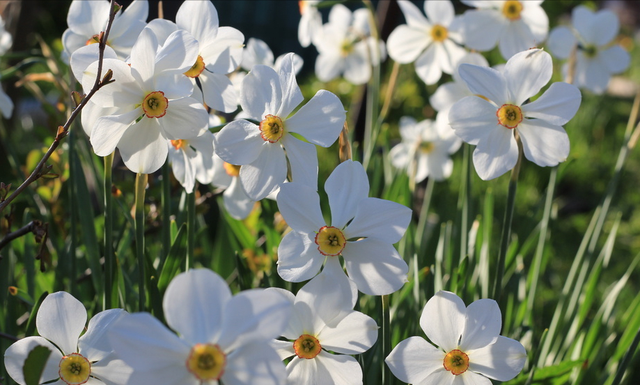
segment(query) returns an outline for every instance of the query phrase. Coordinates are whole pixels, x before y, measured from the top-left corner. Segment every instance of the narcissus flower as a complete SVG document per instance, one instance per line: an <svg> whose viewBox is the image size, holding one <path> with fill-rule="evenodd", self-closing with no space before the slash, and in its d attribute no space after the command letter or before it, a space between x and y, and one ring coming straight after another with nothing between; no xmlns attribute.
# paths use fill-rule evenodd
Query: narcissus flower
<svg viewBox="0 0 640 385"><path fill-rule="evenodd" d="M420 326L433 345L420 337L411 337L399 343L384 360L393 374L402 381L414 384L465 384L492 385L491 379L502 381L510 380L520 373L527 358L526 351L520 342L500 335L501 325L501 313L496 301L489 299L480 299L467 306L455 293L440 291L426 303L420 319Z"/></svg>
<svg viewBox="0 0 640 385"><path fill-rule="evenodd" d="M214 172L213 163L214 150L213 139L213 134L206 130L200 136L190 139L177 139L168 141L169 158L175 178L181 183L187 193L192 193L194 189L196 180L202 184L208 184L212 182Z"/></svg>
<svg viewBox="0 0 640 385"><path fill-rule="evenodd" d="M628 68L630 63L630 54L613 41L619 32L619 20L615 13L606 9L594 12L582 5L577 5L572 12L573 29L564 26L554 28L549 37L547 46L554 55L562 59L568 58L573 50L577 48L574 78L574 84L579 87L583 87L599 94L605 91L610 79L611 75L622 72ZM565 64L565 73L569 65Z"/></svg>
<svg viewBox="0 0 640 385"><path fill-rule="evenodd" d="M226 188L223 194L223 200L225 208L231 217L241 220L247 217L251 212L256 202L249 197L242 186L239 177L241 166L230 164L224 161L214 153L213 158L214 170L211 184L217 187Z"/></svg>
<svg viewBox="0 0 640 385"><path fill-rule="evenodd" d="M566 159L569 153L569 138L563 127L576 113L581 101L581 94L575 86L560 82L554 83L537 99L533 102L525 104L528 99L536 95L550 80L552 73L552 61L549 54L539 49L532 49L515 54L506 64L502 73L490 68L464 64L459 67L460 76L467 84L471 92L476 95L463 98L452 106L449 115L449 121L458 136L467 143L477 146L473 154L473 162L479 176L484 180L493 179L507 172L516 165L519 153L516 135L521 139L524 156L531 161L541 166L554 166Z"/></svg>
<svg viewBox="0 0 640 385"><path fill-rule="evenodd" d="M335 261L339 256L343 256L348 274L361 292L373 295L389 294L399 289L406 281L408 267L393 246L403 235L411 219L411 209L394 202L368 197L369 185L366 173L361 163L348 160L337 166L325 183L331 211L331 223L327 223L322 215L318 193L307 185L295 182L283 184L277 198L278 206L283 217L293 230L282 239L278 251L278 274L287 281L298 282L310 279L318 273L326 259Z"/></svg>
<svg viewBox="0 0 640 385"><path fill-rule="evenodd" d="M268 66L258 65L244 78L241 105L245 113L260 124L257 125L247 120L236 120L226 125L216 136L215 143L216 153L227 163L242 166L239 176L247 194L256 201L265 197L287 178L287 162L290 166L292 180L309 185L315 190L317 183L317 173L318 163L315 145L327 147L334 143L341 131L346 117L344 107L336 95L322 89L305 105L289 118L290 113L302 102L303 96L296 82L293 54L287 54L278 73ZM294 134L303 137L306 141L299 139Z"/></svg>
<svg viewBox="0 0 640 385"><path fill-rule="evenodd" d="M98 385L102 384L113 385L123 383L131 369L114 355L107 337L107 331L111 325L127 313L121 309L112 309L98 313L90 320L85 333L81 336L87 322L87 311L81 303L67 292L57 292L47 296L41 305L36 317L36 327L40 336L26 337L16 342L5 351L4 363L8 373L18 384L24 385L23 367L25 360L33 348L40 346L46 347L51 351L39 383L62 385L77 385L81 384Z"/></svg>
<svg viewBox="0 0 640 385"><path fill-rule="evenodd" d="M540 5L544 0L497 0L493 1L473 0L460 0L465 4L478 9L465 12L464 16L463 39L468 48L481 51L487 51L498 45L502 56L506 59L521 51L540 45L546 38L549 27L548 17Z"/></svg>
<svg viewBox="0 0 640 385"><path fill-rule="evenodd" d="M175 384L192 385L209 384L242 385L248 384L277 385L283 383L286 375L281 361L269 342L281 334L290 319L291 302L278 291L266 291L261 289L247 290L233 296L225 281L211 270L203 269L193 269L174 278L166 290L163 301L164 313L167 323L179 336L170 331L159 321L148 313L137 313L126 316L113 325L109 336L115 352L134 369L125 383L138 385Z"/></svg>
<svg viewBox="0 0 640 385"><path fill-rule="evenodd" d="M301 17L298 28L298 36L300 44L304 47L308 47L309 45L317 40L317 36L322 28L322 16L316 6L322 0L298 0Z"/></svg>
<svg viewBox="0 0 640 385"><path fill-rule="evenodd" d="M427 84L435 84L440 78L443 72L450 74L454 71L456 62L467 52L460 46L463 37L460 35L461 17L455 17L454 7L450 1L434 0L425 0L424 9L427 19L414 4L408 1L402 0L398 2L408 24L398 26L389 36L387 43L390 58L400 63L408 63L415 62L415 70L419 77Z"/></svg>
<svg viewBox="0 0 640 385"><path fill-rule="evenodd" d="M287 341L275 340L272 344L283 359L293 357L287 365L287 381L291 384L337 384L352 385L362 384L362 370L355 358L350 355L363 353L372 347L378 337L378 326L372 318L360 312L353 310L357 296L355 286L351 281L351 287L342 287L340 278L334 274L323 272L300 289L296 295L281 289L266 289L277 290L287 296L294 308L288 326L282 335ZM333 273L342 274L339 264L334 265L339 270Z"/></svg>
<svg viewBox="0 0 640 385"><path fill-rule="evenodd" d="M243 53L241 66L244 70L249 71L256 65L260 64L268 66L278 71L286 55L280 55L274 62L274 54L267 44L262 40L254 38L249 38ZM294 69L297 75L303 66L303 58L294 53L293 55Z"/></svg>

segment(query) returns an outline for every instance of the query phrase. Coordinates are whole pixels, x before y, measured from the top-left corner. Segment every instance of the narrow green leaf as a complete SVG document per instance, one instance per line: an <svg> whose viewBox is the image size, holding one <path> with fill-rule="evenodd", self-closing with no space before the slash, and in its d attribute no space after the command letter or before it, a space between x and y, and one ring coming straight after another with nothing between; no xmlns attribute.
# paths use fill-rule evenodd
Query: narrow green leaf
<svg viewBox="0 0 640 385"><path fill-rule="evenodd" d="M33 348L28 355L23 366L23 374L26 385L36 385L40 384L40 379L44 370L45 365L51 353L51 349L40 345Z"/></svg>
<svg viewBox="0 0 640 385"><path fill-rule="evenodd" d="M160 293L163 293L166 289L170 281L181 271L179 266L184 266L184 262L186 257L186 224L180 225L180 227L173 243L170 248L169 253L161 271L157 286Z"/></svg>

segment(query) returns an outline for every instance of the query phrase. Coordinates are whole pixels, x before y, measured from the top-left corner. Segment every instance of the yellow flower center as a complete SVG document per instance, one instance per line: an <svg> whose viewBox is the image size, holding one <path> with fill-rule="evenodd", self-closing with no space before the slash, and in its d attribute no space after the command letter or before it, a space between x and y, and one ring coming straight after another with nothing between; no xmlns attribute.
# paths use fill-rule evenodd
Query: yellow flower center
<svg viewBox="0 0 640 385"><path fill-rule="evenodd" d="M318 232L315 237L315 242L318 246L318 249L321 254L327 256L335 256L340 255L346 244L346 239L342 231L335 227L331 226L323 226Z"/></svg>
<svg viewBox="0 0 640 385"><path fill-rule="evenodd" d="M424 141L420 143L419 148L420 152L424 154L428 154L428 153L432 152L435 147L434 143L432 142L431 142Z"/></svg>
<svg viewBox="0 0 640 385"><path fill-rule="evenodd" d="M185 147L188 143L188 141L180 139L176 140L172 140L170 141L172 146L176 149L174 150L179 150Z"/></svg>
<svg viewBox="0 0 640 385"><path fill-rule="evenodd" d="M226 356L219 347L218 345L210 344L197 344L192 347L190 354L186 362L187 369L200 381L206 381L219 380L223 375L226 363Z"/></svg>
<svg viewBox="0 0 640 385"><path fill-rule="evenodd" d="M467 371L469 367L469 358L467 354L457 349L454 349L445 355L443 362L443 365L446 370L457 376Z"/></svg>
<svg viewBox="0 0 640 385"><path fill-rule="evenodd" d="M341 45L341 54L344 58L345 57L349 56L352 52L354 48L356 42L352 39L346 38L348 39L343 40L342 44Z"/></svg>
<svg viewBox="0 0 640 385"><path fill-rule="evenodd" d="M293 344L294 350L296 355L300 358L309 359L315 358L319 354L321 350L321 346L317 338L307 334L302 334Z"/></svg>
<svg viewBox="0 0 640 385"><path fill-rule="evenodd" d="M203 58L199 55L196 61L192 67L187 71L184 73L187 77L194 78L198 77L204 70L205 68L205 64Z"/></svg>
<svg viewBox="0 0 640 385"><path fill-rule="evenodd" d="M518 106L510 104L505 104L497 110L496 115L498 119L498 123L503 126L510 129L516 128L523 119L523 115L521 110Z"/></svg>
<svg viewBox="0 0 640 385"><path fill-rule="evenodd" d="M523 8L521 1L513 0L509 0L504 3L502 10L503 15L510 20L513 21L517 20L521 18L521 12Z"/></svg>
<svg viewBox="0 0 640 385"><path fill-rule="evenodd" d="M589 45L581 48L584 55L588 58L593 58L597 56L598 52L598 51L597 47L593 45Z"/></svg>
<svg viewBox="0 0 640 385"><path fill-rule="evenodd" d="M91 363L83 356L77 353L72 353L62 358L59 364L59 369L58 373L62 381L69 385L77 385L86 383L90 377L91 371Z"/></svg>
<svg viewBox="0 0 640 385"><path fill-rule="evenodd" d="M267 115L264 120L261 121L259 127L261 134L262 139L271 143L275 143L279 141L282 137L284 135L285 129L284 125L281 119L277 116L271 115Z"/></svg>
<svg viewBox="0 0 640 385"><path fill-rule="evenodd" d="M144 99L142 103L142 107L145 114L148 118L158 118L163 117L166 113L168 106L168 99L164 95L163 91L155 91L147 94Z"/></svg>
<svg viewBox="0 0 640 385"><path fill-rule="evenodd" d="M447 39L448 35L448 31L447 28L441 25L438 24L433 26L430 32L432 39L436 42L442 42Z"/></svg>
<svg viewBox="0 0 640 385"><path fill-rule="evenodd" d="M235 165L225 162L224 162L223 166L226 173L230 176L234 177L238 177L239 175L240 170L241 166L239 165Z"/></svg>

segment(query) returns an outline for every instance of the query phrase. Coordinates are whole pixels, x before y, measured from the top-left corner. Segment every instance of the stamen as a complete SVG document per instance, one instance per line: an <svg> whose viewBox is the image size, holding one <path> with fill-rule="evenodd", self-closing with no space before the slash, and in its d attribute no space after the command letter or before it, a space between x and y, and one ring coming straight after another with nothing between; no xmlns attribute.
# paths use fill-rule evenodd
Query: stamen
<svg viewBox="0 0 640 385"><path fill-rule="evenodd" d="M523 115L521 111L520 107L510 104L505 104L497 110L496 114L499 124L507 128L512 129L517 127L519 123L521 123L523 119Z"/></svg>
<svg viewBox="0 0 640 385"><path fill-rule="evenodd" d="M164 95L163 91L155 91L147 94L144 99L141 105L145 114L149 118L159 118L163 117L166 113L168 106L168 99Z"/></svg>
<svg viewBox="0 0 640 385"><path fill-rule="evenodd" d="M420 143L419 148L420 152L424 154L428 154L428 153L432 152L435 147L435 146L433 142L424 141Z"/></svg>
<svg viewBox="0 0 640 385"><path fill-rule="evenodd" d="M293 344L294 350L296 355L300 358L309 359L315 358L319 354L321 350L321 345L317 339L317 338L307 334L302 334Z"/></svg>
<svg viewBox="0 0 640 385"><path fill-rule="evenodd" d="M187 145L188 142L185 140L180 139L176 140L171 140L171 144L174 148L175 150L179 150L183 148Z"/></svg>
<svg viewBox="0 0 640 385"><path fill-rule="evenodd" d="M206 381L219 380L223 375L226 364L226 356L218 345L210 344L197 344L192 347L190 354L186 362L187 369L200 381Z"/></svg>
<svg viewBox="0 0 640 385"><path fill-rule="evenodd" d="M445 355L443 362L444 369L450 372L454 375L459 375L467 371L469 367L469 358L467 354L457 349L454 349Z"/></svg>
<svg viewBox="0 0 640 385"><path fill-rule="evenodd" d="M91 364L85 357L78 353L73 353L61 358L59 365L59 369L58 373L62 381L69 385L79 385L87 382L91 373Z"/></svg>
<svg viewBox="0 0 640 385"><path fill-rule="evenodd" d="M503 7L502 12L504 16L512 21L517 20L521 18L521 13L523 6L520 1L513 0L509 0L504 3Z"/></svg>
<svg viewBox="0 0 640 385"><path fill-rule="evenodd" d="M315 237L315 242L318 246L318 250L322 255L329 256L336 256L340 255L346 245L346 240L342 231L335 227L331 226L323 226L318 232Z"/></svg>
<svg viewBox="0 0 640 385"><path fill-rule="evenodd" d="M275 143L279 141L282 137L284 135L285 129L284 125L281 119L277 116L271 115L267 115L264 120L261 121L259 127L261 134L262 139L271 143Z"/></svg>
<svg viewBox="0 0 640 385"><path fill-rule="evenodd" d="M187 77L194 78L198 77L204 70L205 68L205 64L203 58L199 55L196 61L192 67L187 71L184 73Z"/></svg>
<svg viewBox="0 0 640 385"><path fill-rule="evenodd" d="M437 24L433 26L430 32L432 39L436 42L441 42L447 39L448 35L448 31L446 27Z"/></svg>

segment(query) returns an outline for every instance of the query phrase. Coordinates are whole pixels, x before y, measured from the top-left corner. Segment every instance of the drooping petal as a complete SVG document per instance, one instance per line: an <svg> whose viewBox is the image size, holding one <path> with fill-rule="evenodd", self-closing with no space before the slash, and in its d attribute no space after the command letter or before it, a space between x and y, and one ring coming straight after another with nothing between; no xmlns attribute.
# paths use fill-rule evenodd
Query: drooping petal
<svg viewBox="0 0 640 385"><path fill-rule="evenodd" d="M195 165L190 158L190 153L195 157L195 153L189 149L182 149L176 150L168 141L168 159L171 164L173 174L177 181L182 185L186 192L188 194L192 193L194 189L196 180L195 179Z"/></svg>
<svg viewBox="0 0 640 385"><path fill-rule="evenodd" d="M167 158L168 150L166 139L161 133L161 127L156 119L148 118L144 118L134 125L132 129L126 131L119 142L118 146L120 153L127 168L136 173L150 174L156 171L163 165Z"/></svg>
<svg viewBox="0 0 640 385"><path fill-rule="evenodd" d="M373 238L368 238L354 242L348 242L342 252L345 262L346 269L349 276L356 284L359 291L371 295L383 295L392 293L400 289L407 281L408 266L392 245L385 243Z"/></svg>
<svg viewBox="0 0 640 385"><path fill-rule="evenodd" d="M395 202L371 197L359 201L356 214L352 222L346 227L344 231L347 238L361 237L374 238L383 242L391 244L398 242L404 234L411 220L412 213L411 209Z"/></svg>
<svg viewBox="0 0 640 385"><path fill-rule="evenodd" d="M438 60L442 55L446 55L442 44L431 44L422 55L419 56L415 62L415 69L418 76L428 85L435 84L439 80L442 75L442 69Z"/></svg>
<svg viewBox="0 0 640 385"><path fill-rule="evenodd" d="M555 82L538 99L531 103L522 106L522 111L527 118L537 118L558 126L562 126L572 119L579 107L581 102L581 94L577 87L570 84L561 82Z"/></svg>
<svg viewBox="0 0 640 385"><path fill-rule="evenodd" d="M520 342L500 335L495 343L479 349L471 351L467 351L470 363L469 369L473 371L478 372L488 377L501 381L507 381L512 379L521 372L527 359L527 355L526 351Z"/></svg>
<svg viewBox="0 0 640 385"><path fill-rule="evenodd" d="M217 37L219 22L217 11L212 2L208 0L191 1L183 2L176 15L176 23L180 28L190 32L199 42L204 43L211 39Z"/></svg>
<svg viewBox="0 0 640 385"><path fill-rule="evenodd" d="M73 1L69 7L69 10L67 16L67 23L70 29L76 33L86 36L91 36L100 32L105 27L109 13L109 4L104 1L94 1L90 2L80 1ZM94 17L94 15L99 15L99 17Z"/></svg>
<svg viewBox="0 0 640 385"><path fill-rule="evenodd" d="M338 353L345 354L359 354L365 352L375 344L378 336L378 326L374 319L358 311L352 311L338 323L330 327L328 326L321 330L317 337L325 349Z"/></svg>
<svg viewBox="0 0 640 385"><path fill-rule="evenodd" d="M553 70L553 65L551 56L546 52L540 49L532 49L515 54L505 65L503 73L507 82L507 86L511 96L512 103L520 106L529 98L536 95L547 84L551 78Z"/></svg>
<svg viewBox="0 0 640 385"><path fill-rule="evenodd" d="M291 181L305 184L315 190L317 190L318 168L318 160L315 145L304 142L290 135L286 135L282 143L287 155L291 172Z"/></svg>
<svg viewBox="0 0 640 385"><path fill-rule="evenodd" d="M286 383L286 373L285 368L280 358L274 349L267 342L260 342L256 343L251 343L240 347L227 356L227 363L224 373L221 379L223 384L228 385L278 385Z"/></svg>
<svg viewBox="0 0 640 385"><path fill-rule="evenodd" d="M316 60L315 69L316 75L320 81L327 82L332 80L338 77L344 70L344 62L343 58L337 55L328 53L322 53L321 51Z"/></svg>
<svg viewBox="0 0 640 385"><path fill-rule="evenodd" d="M470 93L464 85L454 82L449 82L439 86L435 93L429 99L431 106L437 111L441 111L451 106L456 102L466 96L470 96Z"/></svg>
<svg viewBox="0 0 640 385"><path fill-rule="evenodd" d="M128 65L119 59L108 58L103 61L103 66L102 77L109 69L113 73L112 77L116 82L103 87L91 97L91 101L104 107L128 107L133 104L140 104L145 95L140 88L135 82L131 69ZM77 76L82 76L79 80L82 82L83 89L88 92L93 88L97 74L98 63L96 60L83 70L81 75L78 72ZM78 53L81 55L87 51L83 50Z"/></svg>
<svg viewBox="0 0 640 385"><path fill-rule="evenodd" d="M63 356L57 347L44 338L37 336L32 336L18 340L6 349L4 353L4 364L7 372L16 383L21 384L25 384L23 368L26 358L33 349L38 346L43 346L49 349L51 353L46 363L39 383L49 382L59 378L59 363Z"/></svg>
<svg viewBox="0 0 640 385"><path fill-rule="evenodd" d="M497 109L494 105L479 97L475 96L468 96L455 103L450 109L448 118L450 126L454 130L456 135L469 144L476 145L494 129L500 129L505 127L498 125L496 114Z"/></svg>
<svg viewBox="0 0 640 385"><path fill-rule="evenodd" d="M126 314L125 310L119 309L110 309L101 312L92 317L88 324L87 331L78 341L79 353L93 361L101 360L110 353L112 349L107 337L107 334L110 326Z"/></svg>
<svg viewBox="0 0 640 385"><path fill-rule="evenodd" d="M441 67L442 71L449 74L453 74L457 68L456 69L456 65L460 64L462 59L468 52L462 47L450 40L445 40L442 44L443 49L446 53L438 58L439 66Z"/></svg>
<svg viewBox="0 0 640 385"><path fill-rule="evenodd" d="M270 67L261 65L257 65L245 77L242 83L241 104L243 110L256 120L261 121L268 114L276 114L280 109L280 105L282 98L282 93L279 75ZM287 117L281 117L282 120Z"/></svg>
<svg viewBox="0 0 640 385"><path fill-rule="evenodd" d="M278 252L277 271L281 278L289 282L299 282L308 280L315 276L320 270L324 260L324 256L317 250L317 246L308 234L292 231L283 237L278 248Z"/></svg>
<svg viewBox="0 0 640 385"><path fill-rule="evenodd" d="M314 144L324 147L329 147L336 141L342 130L346 117L346 112L343 105L338 97L329 91L319 90L310 101L300 108L293 116L286 120L285 124L287 130L300 134L308 141Z"/></svg>
<svg viewBox="0 0 640 385"><path fill-rule="evenodd" d="M472 303L467 307L465 324L460 343L460 349L463 351L478 349L488 345L494 343L499 336L502 325L501 313L499 308L497 302L491 299L481 299Z"/></svg>
<svg viewBox="0 0 640 385"><path fill-rule="evenodd" d="M278 74L280 81L280 85L282 92L282 101L279 109L275 114L283 118L288 117L291 113L304 99L304 98L296 80L296 74L294 62L294 53L290 53L285 56L279 69L278 70Z"/></svg>
<svg viewBox="0 0 640 385"><path fill-rule="evenodd" d="M560 59L567 59L577 43L577 40L569 27L559 26L552 30L547 41L546 48L554 55Z"/></svg>
<svg viewBox="0 0 640 385"><path fill-rule="evenodd" d="M389 151L389 157L391 162L393 166L399 169L405 169L409 166L412 159L411 154L412 149L407 144L403 143L399 143Z"/></svg>
<svg viewBox="0 0 640 385"><path fill-rule="evenodd" d="M464 13L463 20L463 27L462 31L463 39L468 48L480 51L487 51L496 46L497 42L508 22L505 19L501 14L492 10L484 9L469 10Z"/></svg>
<svg viewBox="0 0 640 385"><path fill-rule="evenodd" d="M466 308L464 302L455 293L444 291L438 291L426 304L421 315L420 322L421 327L430 340L446 352L448 352L458 347L459 338L464 330L465 324Z"/></svg>
<svg viewBox="0 0 640 385"><path fill-rule="evenodd" d="M140 117L143 113L141 107L137 109L118 115L103 116L97 120L91 132L90 139L94 152L99 156L106 156L112 153L129 127L131 126L136 119Z"/></svg>
<svg viewBox="0 0 640 385"><path fill-rule="evenodd" d="M526 158L540 166L555 166L559 163L565 161L569 153L570 148L570 144L568 136L565 130L561 127L540 119L527 119L518 126L518 131L520 135L522 142L524 154Z"/></svg>
<svg viewBox="0 0 640 385"><path fill-rule="evenodd" d="M631 58L629 52L623 49L620 45L615 45L600 52L598 56L598 59L605 64L607 68L610 73L615 74L620 73L624 71L629 67Z"/></svg>
<svg viewBox="0 0 640 385"><path fill-rule="evenodd" d="M353 50L345 59L344 78L351 83L356 85L365 84L370 79L372 70L371 67L371 58L376 56L367 51L370 49L365 40L354 45Z"/></svg>
<svg viewBox="0 0 640 385"><path fill-rule="evenodd" d="M249 38L246 45L243 56L241 65L244 70L249 71L256 65L261 64L273 67L274 61L274 57L273 53L267 44L262 40L254 38Z"/></svg>
<svg viewBox="0 0 640 385"><path fill-rule="evenodd" d="M347 160L336 167L326 181L324 187L328 197L332 217L331 224L335 227L342 228L350 220L354 217L356 212L358 203L369 195L369 184L367 175L361 163Z"/></svg>
<svg viewBox="0 0 640 385"><path fill-rule="evenodd" d="M287 172L287 165L284 151L279 144L266 144L255 161L250 164L242 166L239 175L243 186L249 197L253 200L257 201L263 199L279 185L285 181Z"/></svg>
<svg viewBox="0 0 640 385"><path fill-rule="evenodd" d="M36 318L36 328L41 336L56 344L60 348L64 354L68 354L77 352L78 339L86 324L87 318L87 313L84 305L70 294L66 292L57 292L47 296L41 305Z"/></svg>
<svg viewBox="0 0 640 385"><path fill-rule="evenodd" d="M597 94L602 94L606 89L610 79L610 74L605 63L597 58L590 58L585 56L583 52L579 51L578 50L577 55L575 73L575 84L579 87L584 87Z"/></svg>
<svg viewBox="0 0 640 385"><path fill-rule="evenodd" d="M217 155L226 162L235 165L245 165L254 162L267 147L264 140L260 136L260 132L258 126L246 120L235 120L226 125L215 135L214 146Z"/></svg>
<svg viewBox="0 0 640 385"><path fill-rule="evenodd" d="M510 22L509 22L500 36L498 45L501 53L505 59L509 59L518 53L526 50L539 44L534 37L527 24L525 24L522 19Z"/></svg>
<svg viewBox="0 0 640 385"><path fill-rule="evenodd" d="M530 1L522 1L523 7L520 15L523 22L530 31L534 39L535 46L539 46L546 40L549 29L549 20L547 15L543 8L540 5Z"/></svg>
<svg viewBox="0 0 640 385"><path fill-rule="evenodd" d="M438 24L447 27L453 20L455 16L455 11L453 5L450 1L424 1L424 7L425 13L427 17L432 24Z"/></svg>
<svg viewBox="0 0 640 385"><path fill-rule="evenodd" d="M250 214L254 206L255 202L249 198L241 184L239 178L235 177L223 194L223 199L225 207L231 217L239 220L244 219Z"/></svg>
<svg viewBox="0 0 640 385"><path fill-rule="evenodd" d="M443 367L444 352L436 348L421 337L411 337L402 341L395 346L389 355L385 358L385 362L393 374L399 379L404 382L415 384L425 384L424 380L433 372Z"/></svg>
<svg viewBox="0 0 640 385"><path fill-rule="evenodd" d="M459 65L458 70L459 75L464 81L472 94L483 96L492 101L499 106L503 105L510 99L507 86L507 81L502 73L492 68L473 65L464 63Z"/></svg>
<svg viewBox="0 0 640 385"><path fill-rule="evenodd" d="M479 142L473 154L473 161L476 171L481 179L486 180L490 180L502 175L513 168L516 164L518 156L518 149L516 141L513 136L513 131L499 125L488 132L486 136Z"/></svg>
<svg viewBox="0 0 640 385"><path fill-rule="evenodd" d="M296 182L282 184L277 198L278 208L286 222L293 230L311 234L326 225L320 209L320 200L316 191L310 187L304 184Z"/></svg>
<svg viewBox="0 0 640 385"><path fill-rule="evenodd" d="M416 60L431 42L431 38L425 32L424 27L420 29L406 25L401 25L392 31L387 41L388 53L393 60L403 64L410 63Z"/></svg>

